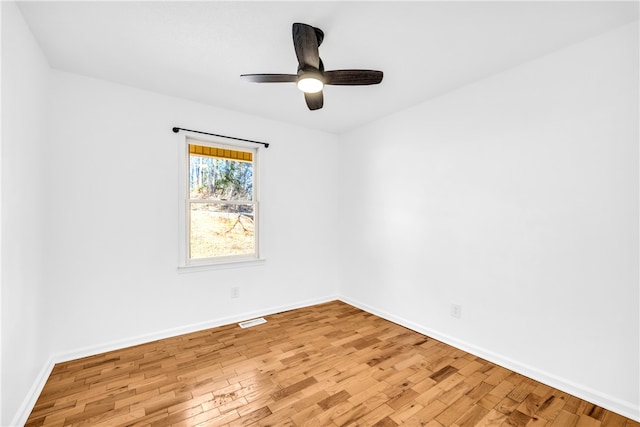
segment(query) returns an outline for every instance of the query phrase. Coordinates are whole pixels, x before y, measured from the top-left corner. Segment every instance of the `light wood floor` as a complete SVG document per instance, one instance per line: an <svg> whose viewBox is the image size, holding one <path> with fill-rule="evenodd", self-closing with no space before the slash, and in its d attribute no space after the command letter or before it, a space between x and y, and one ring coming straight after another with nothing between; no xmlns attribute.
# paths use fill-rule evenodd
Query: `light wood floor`
<svg viewBox="0 0 640 427"><path fill-rule="evenodd" d="M464 352L340 302L333 302L265 317L268 323L244 330L233 324L56 365L29 418L27 426L249 426L420 426L431 427L458 426L640 427L638 423Z"/></svg>

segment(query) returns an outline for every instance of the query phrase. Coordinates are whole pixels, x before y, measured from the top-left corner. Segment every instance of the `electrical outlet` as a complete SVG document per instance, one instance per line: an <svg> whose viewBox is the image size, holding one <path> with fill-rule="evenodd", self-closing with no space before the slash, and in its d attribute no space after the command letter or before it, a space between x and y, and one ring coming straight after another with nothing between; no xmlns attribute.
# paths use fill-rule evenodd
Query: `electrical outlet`
<svg viewBox="0 0 640 427"><path fill-rule="evenodd" d="M453 302L450 307L450 315L455 318L460 319L461 317L461 306L457 304L453 304Z"/></svg>
<svg viewBox="0 0 640 427"><path fill-rule="evenodd" d="M239 298L240 294L240 288L238 287L232 287L231 290L231 298Z"/></svg>

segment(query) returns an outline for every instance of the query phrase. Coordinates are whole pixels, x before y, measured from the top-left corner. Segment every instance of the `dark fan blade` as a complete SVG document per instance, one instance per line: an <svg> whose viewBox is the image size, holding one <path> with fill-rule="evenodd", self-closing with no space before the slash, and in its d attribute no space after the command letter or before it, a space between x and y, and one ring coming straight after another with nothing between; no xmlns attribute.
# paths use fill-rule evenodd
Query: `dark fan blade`
<svg viewBox="0 0 640 427"><path fill-rule="evenodd" d="M293 23L292 30L294 47L299 64L299 69L303 69L308 67L319 68L318 40L314 27L300 23Z"/></svg>
<svg viewBox="0 0 640 427"><path fill-rule="evenodd" d="M321 90L320 92L314 93L304 93L305 99L307 105L310 110L314 110L321 109L323 106L323 94Z"/></svg>
<svg viewBox="0 0 640 427"><path fill-rule="evenodd" d="M296 82L297 78L297 75L285 74L245 74L240 76L243 80L251 82L262 83L287 83Z"/></svg>
<svg viewBox="0 0 640 427"><path fill-rule="evenodd" d="M383 72L374 70L336 70L332 71L325 71L324 76L325 84L332 85L371 85L380 83L383 78Z"/></svg>
<svg viewBox="0 0 640 427"><path fill-rule="evenodd" d="M318 46L318 47L322 44L324 37L324 33L321 29L314 27L314 32L315 30Z"/></svg>

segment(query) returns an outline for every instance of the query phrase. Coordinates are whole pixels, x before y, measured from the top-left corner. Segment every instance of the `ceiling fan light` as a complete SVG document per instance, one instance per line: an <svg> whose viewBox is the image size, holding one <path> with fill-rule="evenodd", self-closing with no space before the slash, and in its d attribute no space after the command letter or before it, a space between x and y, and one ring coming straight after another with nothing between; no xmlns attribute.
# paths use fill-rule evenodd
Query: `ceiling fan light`
<svg viewBox="0 0 640 427"><path fill-rule="evenodd" d="M297 80L297 88L306 93L315 93L320 92L323 88L324 84L322 80L315 76L303 76Z"/></svg>

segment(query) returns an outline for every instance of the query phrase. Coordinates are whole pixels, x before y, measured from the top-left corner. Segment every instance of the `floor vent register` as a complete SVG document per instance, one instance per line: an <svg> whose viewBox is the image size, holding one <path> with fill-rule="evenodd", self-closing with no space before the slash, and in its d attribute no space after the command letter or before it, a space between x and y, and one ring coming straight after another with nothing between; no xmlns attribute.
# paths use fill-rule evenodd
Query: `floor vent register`
<svg viewBox="0 0 640 427"><path fill-rule="evenodd" d="M262 318L258 318L238 323L238 325L242 328L247 328L255 326L266 323L267 322L264 318L260 317Z"/></svg>

